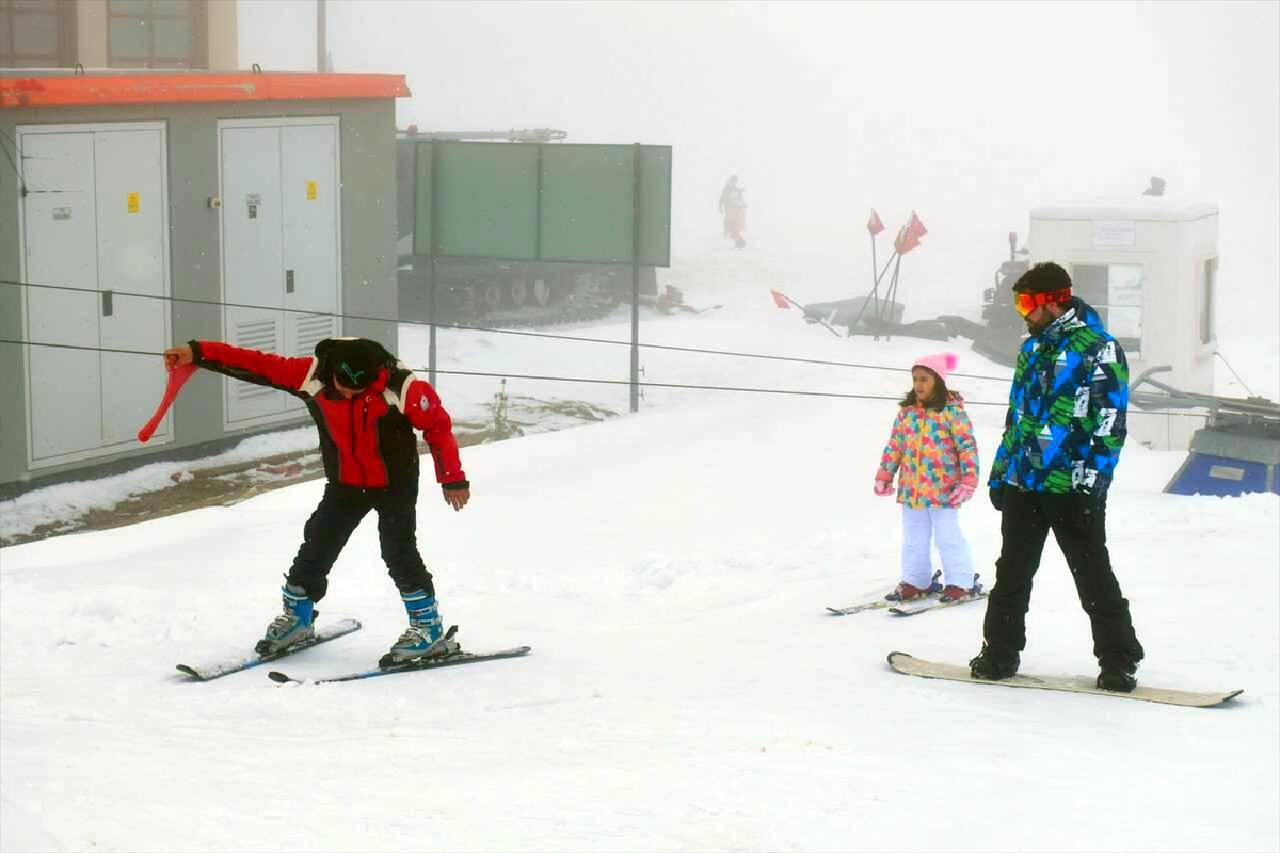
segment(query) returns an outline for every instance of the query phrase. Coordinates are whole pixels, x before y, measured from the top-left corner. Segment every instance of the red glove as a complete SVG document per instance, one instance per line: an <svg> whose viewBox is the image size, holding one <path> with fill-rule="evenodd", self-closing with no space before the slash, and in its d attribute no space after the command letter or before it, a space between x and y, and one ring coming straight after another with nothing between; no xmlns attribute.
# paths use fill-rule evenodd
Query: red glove
<svg viewBox="0 0 1280 853"><path fill-rule="evenodd" d="M882 497L891 496L894 492L892 481L893 475L881 468L876 475L874 489L875 494Z"/></svg>

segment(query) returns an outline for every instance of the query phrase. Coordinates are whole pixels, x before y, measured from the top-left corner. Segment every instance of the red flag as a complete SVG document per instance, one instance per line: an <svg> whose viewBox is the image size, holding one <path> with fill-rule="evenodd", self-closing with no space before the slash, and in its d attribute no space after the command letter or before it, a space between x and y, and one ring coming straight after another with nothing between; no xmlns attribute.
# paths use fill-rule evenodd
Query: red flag
<svg viewBox="0 0 1280 853"><path fill-rule="evenodd" d="M918 243L920 238L929 233L913 209L907 226L908 236L913 239Z"/></svg>
<svg viewBox="0 0 1280 853"><path fill-rule="evenodd" d="M907 226L901 226L894 240L894 245L895 251L899 254L904 254L903 248L907 238Z"/></svg>
<svg viewBox="0 0 1280 853"><path fill-rule="evenodd" d="M880 218L877 213L873 208L866 227L872 237L884 230L884 226Z"/></svg>
<svg viewBox="0 0 1280 853"><path fill-rule="evenodd" d="M188 364L171 370L162 399L151 419L139 430L137 437L140 442L147 442L152 435L182 387L189 378L198 368L196 364Z"/></svg>
<svg viewBox="0 0 1280 853"><path fill-rule="evenodd" d="M907 225L903 226L899 231L894 243L895 249L899 255L904 255L922 244L919 238L927 234L927 230L914 211L913 211Z"/></svg>
<svg viewBox="0 0 1280 853"><path fill-rule="evenodd" d="M789 300L781 293L775 290L770 290L771 295L775 304L778 308L785 309L789 308Z"/></svg>

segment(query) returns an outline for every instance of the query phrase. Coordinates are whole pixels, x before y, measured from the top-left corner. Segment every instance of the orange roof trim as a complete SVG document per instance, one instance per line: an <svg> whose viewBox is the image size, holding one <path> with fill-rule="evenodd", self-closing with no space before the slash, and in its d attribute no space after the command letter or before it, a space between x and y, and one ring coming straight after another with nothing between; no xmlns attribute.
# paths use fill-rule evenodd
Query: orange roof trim
<svg viewBox="0 0 1280 853"><path fill-rule="evenodd" d="M403 75L386 74L288 73L235 73L138 74L12 77L0 78L0 107L50 107L96 105L250 101L325 100L394 98L411 96Z"/></svg>

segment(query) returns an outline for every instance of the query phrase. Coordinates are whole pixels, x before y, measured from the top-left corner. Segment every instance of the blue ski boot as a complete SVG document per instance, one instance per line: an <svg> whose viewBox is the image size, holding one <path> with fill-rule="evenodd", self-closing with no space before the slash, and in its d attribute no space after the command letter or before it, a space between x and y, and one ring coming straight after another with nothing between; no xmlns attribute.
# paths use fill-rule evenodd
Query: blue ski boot
<svg viewBox="0 0 1280 853"><path fill-rule="evenodd" d="M413 660L450 654L459 650L461 646L445 634L435 598L424 591L419 590L401 595L410 623L399 639L379 661L379 667L385 667Z"/></svg>
<svg viewBox="0 0 1280 853"><path fill-rule="evenodd" d="M276 653L305 640L314 638L314 621L316 614L313 601L308 598L305 591L299 586L287 584L282 589L284 611L274 619L269 626L263 639L255 645L255 652L261 655Z"/></svg>

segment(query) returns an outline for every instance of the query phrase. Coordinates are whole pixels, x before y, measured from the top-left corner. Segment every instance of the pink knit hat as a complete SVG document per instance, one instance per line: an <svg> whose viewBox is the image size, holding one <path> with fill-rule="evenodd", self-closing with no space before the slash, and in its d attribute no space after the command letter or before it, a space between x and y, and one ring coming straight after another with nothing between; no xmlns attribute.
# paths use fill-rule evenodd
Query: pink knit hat
<svg viewBox="0 0 1280 853"><path fill-rule="evenodd" d="M958 363L958 357L953 353L948 352L922 356L916 359L912 367L920 366L930 369L940 377L945 384L949 372L955 369Z"/></svg>

